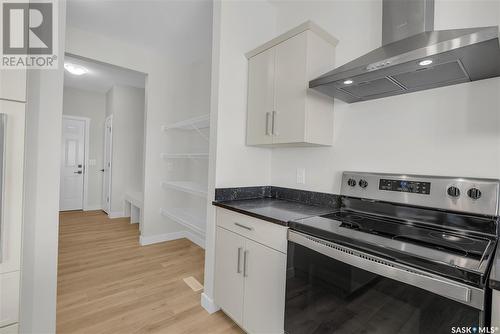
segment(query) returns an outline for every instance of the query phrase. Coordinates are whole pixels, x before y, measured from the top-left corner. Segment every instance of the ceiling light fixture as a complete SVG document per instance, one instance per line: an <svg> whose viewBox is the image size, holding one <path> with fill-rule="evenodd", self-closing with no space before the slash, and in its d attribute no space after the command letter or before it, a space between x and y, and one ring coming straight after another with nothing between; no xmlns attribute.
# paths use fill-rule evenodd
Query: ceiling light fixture
<svg viewBox="0 0 500 334"><path fill-rule="evenodd" d="M349 80L351 79L347 80L346 79L343 83L346 85L349 85L353 83L353 80Z"/></svg>
<svg viewBox="0 0 500 334"><path fill-rule="evenodd" d="M425 59L427 60L423 60L419 62L419 65L422 66L426 66L432 64L433 61L430 59Z"/></svg>
<svg viewBox="0 0 500 334"><path fill-rule="evenodd" d="M65 62L64 67L69 73L79 76L88 73L89 71L88 69L80 65L70 63L66 63Z"/></svg>

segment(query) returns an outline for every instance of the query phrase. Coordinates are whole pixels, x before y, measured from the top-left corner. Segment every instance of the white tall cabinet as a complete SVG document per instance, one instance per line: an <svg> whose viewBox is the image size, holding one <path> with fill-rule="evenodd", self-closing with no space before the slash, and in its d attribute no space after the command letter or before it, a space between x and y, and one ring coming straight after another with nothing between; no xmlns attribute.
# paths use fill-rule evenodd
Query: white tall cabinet
<svg viewBox="0 0 500 334"><path fill-rule="evenodd" d="M309 81L334 68L336 39L312 22L306 22L298 27L247 53L248 63L247 134L247 145L298 146L320 146L333 145L333 99L313 91L308 88Z"/></svg>
<svg viewBox="0 0 500 334"><path fill-rule="evenodd" d="M0 243L0 333L18 333L21 263L22 218L23 196L24 135L25 123L26 79L26 70L0 70L0 113L5 120L4 127L5 134L4 151L4 173L2 182L3 186L2 192L3 204L1 208Z"/></svg>
<svg viewBox="0 0 500 334"><path fill-rule="evenodd" d="M221 308L228 315L248 333L284 333L284 324L287 228L271 223L222 209L217 209L216 248L215 275L215 301Z"/></svg>

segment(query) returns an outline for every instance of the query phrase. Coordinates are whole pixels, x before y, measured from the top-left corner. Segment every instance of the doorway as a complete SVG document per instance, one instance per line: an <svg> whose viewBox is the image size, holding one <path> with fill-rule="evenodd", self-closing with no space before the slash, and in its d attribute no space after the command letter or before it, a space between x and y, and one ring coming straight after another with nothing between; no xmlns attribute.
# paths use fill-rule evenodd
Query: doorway
<svg viewBox="0 0 500 334"><path fill-rule="evenodd" d="M87 180L85 170L88 164L86 160L88 155L89 126L90 118L63 115L62 124L61 159L60 207L60 211L83 210L86 206L86 196Z"/></svg>

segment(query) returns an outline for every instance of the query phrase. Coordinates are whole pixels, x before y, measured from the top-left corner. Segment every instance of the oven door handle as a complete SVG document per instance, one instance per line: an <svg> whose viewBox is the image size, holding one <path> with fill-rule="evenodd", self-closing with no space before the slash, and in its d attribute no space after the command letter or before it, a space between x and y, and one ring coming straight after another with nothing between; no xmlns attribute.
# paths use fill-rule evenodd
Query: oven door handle
<svg viewBox="0 0 500 334"><path fill-rule="evenodd" d="M354 249L307 235L293 231L289 231L288 239L292 242L296 243L327 256L342 262L367 271L417 287L480 309L484 309L484 291L480 289L460 284L433 274L428 273Z"/></svg>

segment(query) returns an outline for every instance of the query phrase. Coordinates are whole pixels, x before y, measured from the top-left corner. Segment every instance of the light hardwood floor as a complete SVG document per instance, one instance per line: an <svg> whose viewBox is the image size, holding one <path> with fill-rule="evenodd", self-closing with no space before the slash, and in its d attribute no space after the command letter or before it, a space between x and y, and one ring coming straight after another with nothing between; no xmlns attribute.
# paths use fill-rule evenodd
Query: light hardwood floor
<svg viewBox="0 0 500 334"><path fill-rule="evenodd" d="M108 219L106 215L99 211L91 212L65 212L60 215L57 315L57 333L64 333L200 333L243 333L227 316L220 312L210 315L200 306L200 292L193 292L182 279L193 275L198 281L203 282L204 250L185 239L167 242L141 247L138 242L139 233L137 224L129 224L128 219Z"/></svg>

